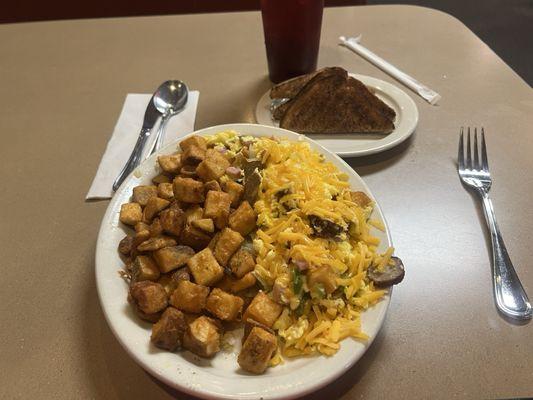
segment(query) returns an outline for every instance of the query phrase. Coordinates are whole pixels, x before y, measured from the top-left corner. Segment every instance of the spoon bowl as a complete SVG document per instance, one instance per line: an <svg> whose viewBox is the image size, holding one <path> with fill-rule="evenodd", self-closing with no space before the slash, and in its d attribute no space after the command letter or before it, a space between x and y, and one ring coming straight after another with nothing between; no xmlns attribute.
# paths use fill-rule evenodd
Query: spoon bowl
<svg viewBox="0 0 533 400"><path fill-rule="evenodd" d="M161 147L164 137L164 131L166 124L170 118L183 110L188 100L188 88L184 82L177 80L168 80L161 85L155 93L153 99L153 103L156 109L163 115L151 149L147 155L151 155Z"/></svg>

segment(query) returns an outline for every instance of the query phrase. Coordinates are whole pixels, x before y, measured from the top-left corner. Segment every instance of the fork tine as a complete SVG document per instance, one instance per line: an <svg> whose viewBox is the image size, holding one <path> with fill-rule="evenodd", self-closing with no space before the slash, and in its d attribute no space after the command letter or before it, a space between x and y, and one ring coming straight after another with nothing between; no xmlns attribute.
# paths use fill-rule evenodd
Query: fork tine
<svg viewBox="0 0 533 400"><path fill-rule="evenodd" d="M481 167L479 163L478 148L478 141L477 132L477 128L478 127L474 128L474 144L473 148L474 154L474 161L473 168L478 170L482 168Z"/></svg>
<svg viewBox="0 0 533 400"><path fill-rule="evenodd" d="M463 142L464 142L463 138L464 134L464 129L465 128L461 127L460 132L460 136L458 152L458 166L459 170L465 169L464 168L464 146Z"/></svg>
<svg viewBox="0 0 533 400"><path fill-rule="evenodd" d="M489 170L487 154L486 145L485 140L484 129L482 126L481 131L481 151L482 163L482 167L485 172L488 172Z"/></svg>
<svg viewBox="0 0 533 400"><path fill-rule="evenodd" d="M470 170L472 169L472 165L471 148L470 128L471 127L468 127L467 134L468 132L467 141L467 145L466 164L466 168Z"/></svg>

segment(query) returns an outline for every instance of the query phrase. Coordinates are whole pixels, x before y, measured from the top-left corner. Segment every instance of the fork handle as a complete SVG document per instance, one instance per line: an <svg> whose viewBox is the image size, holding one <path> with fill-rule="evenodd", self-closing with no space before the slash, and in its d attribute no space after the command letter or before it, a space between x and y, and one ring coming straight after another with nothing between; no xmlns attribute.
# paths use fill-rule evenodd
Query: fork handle
<svg viewBox="0 0 533 400"><path fill-rule="evenodd" d="M482 191L481 196L487 224L491 234L493 261L492 275L493 279L493 289L496 302L498 308L501 312L509 317L523 320L532 318L532 309L526 293L516 273L509 256L497 223L492 202L487 193Z"/></svg>

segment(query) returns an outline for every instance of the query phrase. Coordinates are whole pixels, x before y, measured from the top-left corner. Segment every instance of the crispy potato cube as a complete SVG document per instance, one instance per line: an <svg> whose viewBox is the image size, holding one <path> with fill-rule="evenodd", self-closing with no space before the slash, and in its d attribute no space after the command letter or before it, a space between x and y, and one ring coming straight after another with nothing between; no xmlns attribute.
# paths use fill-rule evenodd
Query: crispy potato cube
<svg viewBox="0 0 533 400"><path fill-rule="evenodd" d="M218 233L217 231L210 241L208 245L208 249L209 248L213 251L214 251L216 244L221 235L221 234L220 230Z"/></svg>
<svg viewBox="0 0 533 400"><path fill-rule="evenodd" d="M134 227L135 232L148 231L149 231L149 225L141 221L137 223L136 223Z"/></svg>
<svg viewBox="0 0 533 400"><path fill-rule="evenodd" d="M195 145L191 145L184 150L182 154L182 158L183 164L188 165L197 165L204 160L206 154L206 150L199 147Z"/></svg>
<svg viewBox="0 0 533 400"><path fill-rule="evenodd" d="M213 219L216 227L219 229L223 229L227 224L230 211L231 197L227 193L220 191L209 191L207 194L204 206L204 217Z"/></svg>
<svg viewBox="0 0 533 400"><path fill-rule="evenodd" d="M122 239L119 243L118 249L121 254L126 255L126 256L130 254L133 248L133 240L134 240L133 236L127 235Z"/></svg>
<svg viewBox="0 0 533 400"><path fill-rule="evenodd" d="M193 313L200 313L205 308L206 302L209 292L209 288L205 286L193 283L185 280L181 280L177 284L176 288L170 296L170 304L175 307L183 311Z"/></svg>
<svg viewBox="0 0 533 400"><path fill-rule="evenodd" d="M246 339L243 345L240 353L238 357L238 363L243 369L249 372L260 374L264 372L268 366L269 361L277 347L277 341L275 336L266 330L259 327L254 327Z"/></svg>
<svg viewBox="0 0 533 400"><path fill-rule="evenodd" d="M236 321L241 315L244 302L242 298L228 293L218 288L214 288L208 296L206 304L206 309L212 314L221 320L230 321Z"/></svg>
<svg viewBox="0 0 533 400"><path fill-rule="evenodd" d="M359 191L354 191L350 192L351 201L363 208L364 208L371 204L372 200L363 192Z"/></svg>
<svg viewBox="0 0 533 400"><path fill-rule="evenodd" d="M149 280L150 281L155 281L160 277L160 272L157 266L153 260L148 256L140 255L135 258L131 268L132 281L136 282Z"/></svg>
<svg viewBox="0 0 533 400"><path fill-rule="evenodd" d="M202 357L211 357L220 350L220 335L219 328L215 322L212 319L205 316L201 316L189 324L183 338L183 347L188 350Z"/></svg>
<svg viewBox="0 0 533 400"><path fill-rule="evenodd" d="M130 288L130 296L136 306L143 312L147 314L153 314L162 310L167 307L168 302L166 293L162 285L155 282L148 281L134 282Z"/></svg>
<svg viewBox="0 0 533 400"><path fill-rule="evenodd" d="M215 226L213 220L208 218L201 218L203 219L194 220L191 224L195 227L200 229L205 232L212 233L214 232Z"/></svg>
<svg viewBox="0 0 533 400"><path fill-rule="evenodd" d="M151 235L150 234L149 228L141 231L137 231L134 236L133 240L132 253L135 249L136 252L138 250L138 246L142 243L149 239L150 239Z"/></svg>
<svg viewBox="0 0 533 400"><path fill-rule="evenodd" d="M198 220L203 218L204 213L204 209L198 205L194 205L185 210L185 214L184 214L186 222L186 224L191 224L193 221Z"/></svg>
<svg viewBox="0 0 533 400"><path fill-rule="evenodd" d="M188 325L182 312L172 307L168 307L163 313L159 321L152 326L151 342L157 347L171 351L174 351L181 346L181 342Z"/></svg>
<svg viewBox="0 0 533 400"><path fill-rule="evenodd" d="M255 260L252 254L248 251L242 248L241 247L231 258L229 264L230 269L233 275L237 277L237 278L241 278L248 273L254 270L255 266Z"/></svg>
<svg viewBox="0 0 533 400"><path fill-rule="evenodd" d="M175 174L179 173L182 166L181 154L175 154L173 155L165 155L159 156L157 160L159 165L163 171L168 173Z"/></svg>
<svg viewBox="0 0 533 400"><path fill-rule="evenodd" d="M207 233L203 231L198 228L191 225L186 225L181 234L179 239L181 244L192 247L194 250L199 251L206 247L210 243L211 237Z"/></svg>
<svg viewBox="0 0 533 400"><path fill-rule="evenodd" d="M163 173L156 175L153 179L152 177L152 182L153 184L158 186L159 185L162 183L171 183L171 178L167 175Z"/></svg>
<svg viewBox="0 0 533 400"><path fill-rule="evenodd" d="M221 279L224 274L223 268L219 264L213 255L212 251L208 248L205 249L196 254L188 260L187 264L196 282L201 285L211 286Z"/></svg>
<svg viewBox="0 0 533 400"><path fill-rule="evenodd" d="M267 295L264 292L260 291L254 298L246 310L243 316L243 321L247 321L248 319L252 319L271 328L272 326L282 312L282 306L275 302Z"/></svg>
<svg viewBox="0 0 533 400"><path fill-rule="evenodd" d="M133 201L139 204L144 207L147 203L149 199L153 197L157 197L157 187L152 185L148 186L142 185L133 188Z"/></svg>
<svg viewBox="0 0 533 400"><path fill-rule="evenodd" d="M216 180L223 176L226 170L231 164L222 154L217 151L212 149L208 149L206 153L205 158L198 166L196 171L199 177L205 182Z"/></svg>
<svg viewBox="0 0 533 400"><path fill-rule="evenodd" d="M176 177L173 182L173 187L174 197L178 200L187 203L203 203L205 199L204 192L203 183L190 178Z"/></svg>
<svg viewBox="0 0 533 400"><path fill-rule="evenodd" d="M162 248L158 250L154 251L153 256L159 268L162 273L166 273L185 265L189 258L193 256L195 252L192 248L188 246L178 245L179 246L174 246Z"/></svg>
<svg viewBox="0 0 533 400"><path fill-rule="evenodd" d="M244 343L254 327L258 327L263 329L275 335L275 332L270 328L252 319L248 319L244 324L243 336L242 337L241 343Z"/></svg>
<svg viewBox="0 0 533 400"><path fill-rule="evenodd" d="M150 223L155 216L161 211L169 206L170 202L167 200L157 197L153 197L148 200L146 205L143 211L143 222Z"/></svg>
<svg viewBox="0 0 533 400"><path fill-rule="evenodd" d="M168 182L164 182L166 183L160 183L158 186L158 197L163 198L161 199L169 200L173 199L174 196L173 191L173 187L172 183Z"/></svg>
<svg viewBox="0 0 533 400"><path fill-rule="evenodd" d="M193 135L186 139L181 141L179 145L182 150L183 151L184 151L189 147L194 145L204 150L207 150L207 143L206 139L202 137L197 135Z"/></svg>
<svg viewBox="0 0 533 400"><path fill-rule="evenodd" d="M152 237L146 240L137 246L137 250L144 252L147 251L154 251L166 247L175 246L177 241L172 238L165 236L160 236L158 237Z"/></svg>
<svg viewBox="0 0 533 400"><path fill-rule="evenodd" d="M186 268L181 268L172 272L161 275L157 282L161 284L164 287L169 297L177 287L178 283L182 280L190 281L190 276L188 268L184 267Z"/></svg>
<svg viewBox="0 0 533 400"><path fill-rule="evenodd" d="M183 165L178 176L185 178L191 178L195 179L199 177L198 176L196 170L197 166L195 165Z"/></svg>
<svg viewBox="0 0 533 400"><path fill-rule="evenodd" d="M213 181L206 182L204 185L205 194L212 190L215 191L221 191L221 189L220 185L216 180L211 180Z"/></svg>
<svg viewBox="0 0 533 400"><path fill-rule="evenodd" d="M175 207L171 209L166 209L161 212L159 216L162 228L167 233L179 237L182 231L185 220L184 212L180 208Z"/></svg>
<svg viewBox="0 0 533 400"><path fill-rule="evenodd" d="M236 208L239 204L241 200L244 191L244 187L240 184L231 180L229 180L223 184L223 190L230 195L231 199L231 207Z"/></svg>
<svg viewBox="0 0 533 400"><path fill-rule="evenodd" d="M243 236L247 235L255 229L256 225L256 213L247 201L245 201L229 216L229 224L230 228L238 232Z"/></svg>
<svg viewBox="0 0 533 400"><path fill-rule="evenodd" d="M141 206L137 203L123 203L121 207L119 218L120 222L121 222L127 225L133 226L142 220L142 211Z"/></svg>
<svg viewBox="0 0 533 400"><path fill-rule="evenodd" d="M257 281L253 273L249 272L239 279L231 277L232 276L225 275L223 279L216 284L217 287L225 291L232 293L237 293L244 290L249 288L255 285Z"/></svg>
<svg viewBox="0 0 533 400"><path fill-rule="evenodd" d="M149 227L150 236L153 237L157 237L162 235L163 234L163 230L161 222L159 218L154 218L154 219Z"/></svg>
<svg viewBox="0 0 533 400"><path fill-rule="evenodd" d="M217 241L213 252L216 259L221 265L226 266L230 258L238 249L244 240L244 238L237 232L229 228L225 228L225 229L221 231L221 234Z"/></svg>

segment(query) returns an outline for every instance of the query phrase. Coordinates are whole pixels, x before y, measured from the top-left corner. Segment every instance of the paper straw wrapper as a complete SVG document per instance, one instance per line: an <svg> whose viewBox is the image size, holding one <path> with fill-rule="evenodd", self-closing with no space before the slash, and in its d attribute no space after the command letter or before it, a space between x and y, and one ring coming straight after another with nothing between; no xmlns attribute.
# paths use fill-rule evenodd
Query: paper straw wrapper
<svg viewBox="0 0 533 400"><path fill-rule="evenodd" d="M432 105L435 105L442 97L437 93L383 59L360 44L361 35L356 37L348 38L342 36L339 38L340 44L348 48L379 68L418 94Z"/></svg>

